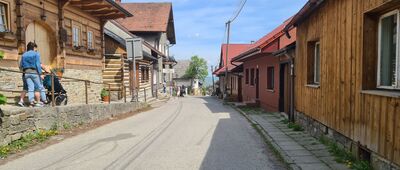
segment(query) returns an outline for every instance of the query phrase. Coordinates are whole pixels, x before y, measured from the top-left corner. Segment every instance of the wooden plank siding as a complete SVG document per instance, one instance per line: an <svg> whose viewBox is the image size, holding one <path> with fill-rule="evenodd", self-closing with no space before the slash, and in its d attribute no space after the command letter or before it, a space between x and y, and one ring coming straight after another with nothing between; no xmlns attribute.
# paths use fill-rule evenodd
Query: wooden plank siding
<svg viewBox="0 0 400 170"><path fill-rule="evenodd" d="M377 40L375 36L377 27L369 25L375 23L367 18L368 12L385 4L394 2L400 7L400 1L378 0L326 0L319 8L297 26L297 45L295 62L296 66L295 93L296 99L295 104L297 112L302 112L351 139L383 157L400 165L400 98L368 93L362 90L376 90ZM320 40L321 54L321 73L320 88L307 87L307 66L308 44L308 42Z"/></svg>

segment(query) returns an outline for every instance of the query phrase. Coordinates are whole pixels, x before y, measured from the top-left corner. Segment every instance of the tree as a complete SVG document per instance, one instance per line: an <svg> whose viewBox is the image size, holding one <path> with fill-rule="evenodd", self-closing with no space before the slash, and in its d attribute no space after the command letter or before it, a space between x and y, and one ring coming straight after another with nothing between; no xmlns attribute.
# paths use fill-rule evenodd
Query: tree
<svg viewBox="0 0 400 170"><path fill-rule="evenodd" d="M185 76L186 77L192 79L198 79L202 81L206 80L205 79L208 75L208 69L207 62L204 58L200 58L198 55L191 57L191 61L189 66L186 71Z"/></svg>

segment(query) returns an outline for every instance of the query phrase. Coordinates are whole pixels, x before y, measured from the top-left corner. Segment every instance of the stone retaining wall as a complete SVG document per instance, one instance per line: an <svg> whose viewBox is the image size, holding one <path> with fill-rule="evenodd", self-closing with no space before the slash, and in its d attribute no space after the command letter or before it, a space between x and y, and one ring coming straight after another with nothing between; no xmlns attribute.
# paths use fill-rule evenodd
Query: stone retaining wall
<svg viewBox="0 0 400 170"><path fill-rule="evenodd" d="M63 79L61 83L67 92L68 98L68 103L71 104L82 104L86 102L85 89L85 83L82 81L76 81L65 79ZM62 76L68 77L75 78L92 81L93 82L103 82L102 74L102 70L82 70L70 69L66 69L64 75ZM91 104L96 103L100 103L101 101L101 90L103 89L104 85L100 84L94 84L92 83L88 85L88 95L89 103Z"/></svg>
<svg viewBox="0 0 400 170"><path fill-rule="evenodd" d="M303 113L295 111L295 117L296 123L297 123L303 126L303 128L315 138L326 137L333 141L337 143L339 147L343 148L353 153L355 157L360 157L362 152L369 152L362 149L358 144L358 143L343 135L328 127L316 120L308 116ZM373 152L370 152L370 161L373 168L377 170L389 170L387 169L396 170L400 170L400 167L384 159L384 158Z"/></svg>
<svg viewBox="0 0 400 170"><path fill-rule="evenodd" d="M104 120L116 115L133 112L148 106L146 103L113 103L111 104L98 104L82 105L58 107L34 108L14 108L0 111L1 118L0 121L0 145L6 145L13 141L20 139L22 135L33 132L38 129L51 129L55 127L62 127L66 125L73 126L90 123L101 120Z"/></svg>
<svg viewBox="0 0 400 170"><path fill-rule="evenodd" d="M5 71L0 71L0 89L14 91L16 92L4 92L0 91L0 93L5 95L8 99L8 104L16 104L19 100L20 92L23 88L22 77L22 73L17 73ZM82 104L86 103L85 88L85 83L81 81L70 80L66 79L62 79L61 83L67 92L68 96L68 104ZM102 70L86 70L66 69L63 76L96 82L103 82L102 75ZM88 95L89 103L101 103L101 98L100 94L102 89L103 89L104 85L100 84L92 84L94 83L88 85ZM19 71L19 68L4 68L9 70Z"/></svg>

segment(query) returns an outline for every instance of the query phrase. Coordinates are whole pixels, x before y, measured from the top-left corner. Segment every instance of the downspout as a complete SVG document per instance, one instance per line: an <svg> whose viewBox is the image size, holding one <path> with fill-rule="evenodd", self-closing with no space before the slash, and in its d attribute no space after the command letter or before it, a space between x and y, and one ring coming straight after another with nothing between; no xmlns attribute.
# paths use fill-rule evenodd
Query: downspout
<svg viewBox="0 0 400 170"><path fill-rule="evenodd" d="M294 86L294 78L295 80L294 67L293 56L287 53L284 55L287 56L289 58L290 74L291 78L290 79L290 105L289 116L289 120L290 122L294 122L295 121L294 116L294 98L295 100L294 91L295 91Z"/></svg>

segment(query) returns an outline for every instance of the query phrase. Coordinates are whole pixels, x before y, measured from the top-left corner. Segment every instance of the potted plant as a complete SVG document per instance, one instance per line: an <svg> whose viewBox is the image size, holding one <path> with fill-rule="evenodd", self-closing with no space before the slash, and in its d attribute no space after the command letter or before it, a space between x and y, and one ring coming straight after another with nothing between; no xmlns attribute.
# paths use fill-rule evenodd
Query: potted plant
<svg viewBox="0 0 400 170"><path fill-rule="evenodd" d="M51 71L57 75L58 79L60 79L60 81L64 73L64 68L53 68Z"/></svg>
<svg viewBox="0 0 400 170"><path fill-rule="evenodd" d="M101 92L101 95L102 101L107 102L111 101L110 100L110 96L109 92L105 89L103 88Z"/></svg>

